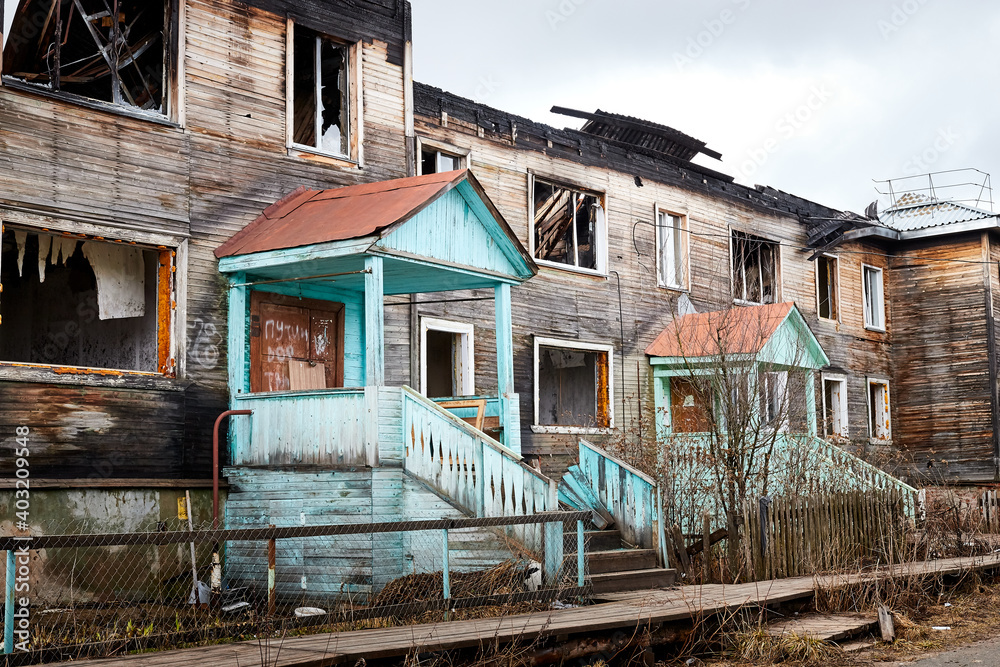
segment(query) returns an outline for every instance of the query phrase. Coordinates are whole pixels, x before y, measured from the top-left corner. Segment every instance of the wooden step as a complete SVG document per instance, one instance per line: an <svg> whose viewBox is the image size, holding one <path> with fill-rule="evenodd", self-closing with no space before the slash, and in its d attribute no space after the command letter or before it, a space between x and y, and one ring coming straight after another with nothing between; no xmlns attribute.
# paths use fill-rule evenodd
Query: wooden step
<svg viewBox="0 0 1000 667"><path fill-rule="evenodd" d="M839 641L863 635L871 634L878 627L878 620L871 614L844 613L840 614L827 614L812 613L776 620L767 626L767 633L778 638L784 634L794 633L801 636L808 635L823 641Z"/></svg>
<svg viewBox="0 0 1000 667"><path fill-rule="evenodd" d="M652 569L657 567L657 555L654 549L616 549L603 551L592 551L587 554L587 562L590 573L595 574Z"/></svg>
<svg viewBox="0 0 1000 667"><path fill-rule="evenodd" d="M586 530L584 533L585 545L585 552L590 553L596 551L607 551L621 549L623 545L620 531L615 530ZM576 533L573 531L564 534L566 549L567 553L575 553L576 549Z"/></svg>
<svg viewBox="0 0 1000 667"><path fill-rule="evenodd" d="M596 594L670 587L675 583L675 573L674 569L650 568L650 569L594 574L590 576L593 593Z"/></svg>

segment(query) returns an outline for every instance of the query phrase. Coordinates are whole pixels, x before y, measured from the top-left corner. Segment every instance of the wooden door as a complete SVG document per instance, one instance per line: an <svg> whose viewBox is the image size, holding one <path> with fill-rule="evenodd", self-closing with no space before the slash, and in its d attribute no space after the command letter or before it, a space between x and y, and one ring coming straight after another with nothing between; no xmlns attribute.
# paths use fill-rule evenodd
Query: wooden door
<svg viewBox="0 0 1000 667"><path fill-rule="evenodd" d="M251 392L265 392L343 387L343 368L344 306L340 303L286 296L264 292L254 291L251 296L251 319L250 342L251 361L250 376Z"/></svg>

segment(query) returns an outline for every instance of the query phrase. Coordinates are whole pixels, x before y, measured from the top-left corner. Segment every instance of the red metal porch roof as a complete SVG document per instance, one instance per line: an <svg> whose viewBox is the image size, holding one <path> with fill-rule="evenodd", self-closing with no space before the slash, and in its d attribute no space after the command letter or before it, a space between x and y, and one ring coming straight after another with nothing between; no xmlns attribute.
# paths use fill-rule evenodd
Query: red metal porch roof
<svg viewBox="0 0 1000 667"><path fill-rule="evenodd" d="M326 190L312 190L301 187L270 206L257 218L215 250L216 258L291 248L369 236L408 219L469 176L467 169L378 182Z"/></svg>
<svg viewBox="0 0 1000 667"><path fill-rule="evenodd" d="M645 352L648 356L661 357L685 357L692 358L716 356L722 354L758 354L794 306L792 302L754 306L736 307L726 310L686 315L676 319L662 331Z"/></svg>

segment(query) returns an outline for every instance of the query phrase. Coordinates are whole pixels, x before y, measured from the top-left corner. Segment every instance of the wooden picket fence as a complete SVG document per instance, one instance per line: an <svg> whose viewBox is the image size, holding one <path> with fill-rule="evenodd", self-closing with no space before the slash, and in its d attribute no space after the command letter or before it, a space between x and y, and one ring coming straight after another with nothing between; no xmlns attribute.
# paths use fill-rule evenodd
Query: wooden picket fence
<svg viewBox="0 0 1000 667"><path fill-rule="evenodd" d="M705 581L716 581L737 570L742 573L741 579L767 580L854 568L874 564L898 563L903 561L906 534L912 523L906 508L911 499L904 497L904 492L894 489L819 493L799 497L764 499L747 508L740 529L739 544L731 544L727 529L711 530L713 523L706 514L703 535L695 536L694 544L685 548L685 555L675 548L674 564ZM740 566L734 569L727 564L735 558ZM680 539L680 531L676 528L675 536Z"/></svg>

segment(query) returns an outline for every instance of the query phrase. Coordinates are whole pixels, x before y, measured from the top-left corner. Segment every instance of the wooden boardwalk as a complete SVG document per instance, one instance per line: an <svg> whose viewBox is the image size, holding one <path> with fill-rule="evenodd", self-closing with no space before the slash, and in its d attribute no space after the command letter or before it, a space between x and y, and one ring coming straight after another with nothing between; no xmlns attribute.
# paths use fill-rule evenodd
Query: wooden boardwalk
<svg viewBox="0 0 1000 667"><path fill-rule="evenodd" d="M649 624L688 620L695 616L706 616L747 605L765 605L811 597L816 586L833 587L870 581L879 577L933 574L958 574L971 571L1000 568L1000 553L982 557L948 559L910 564L876 572L801 577L737 585L706 585L605 595L601 604L520 615L286 638L268 647L255 641L88 661L95 667L127 666L170 667L198 666L229 667L317 667L354 662L360 658L372 659L484 646L513 641L527 641L546 636L583 634L621 628L630 629Z"/></svg>

